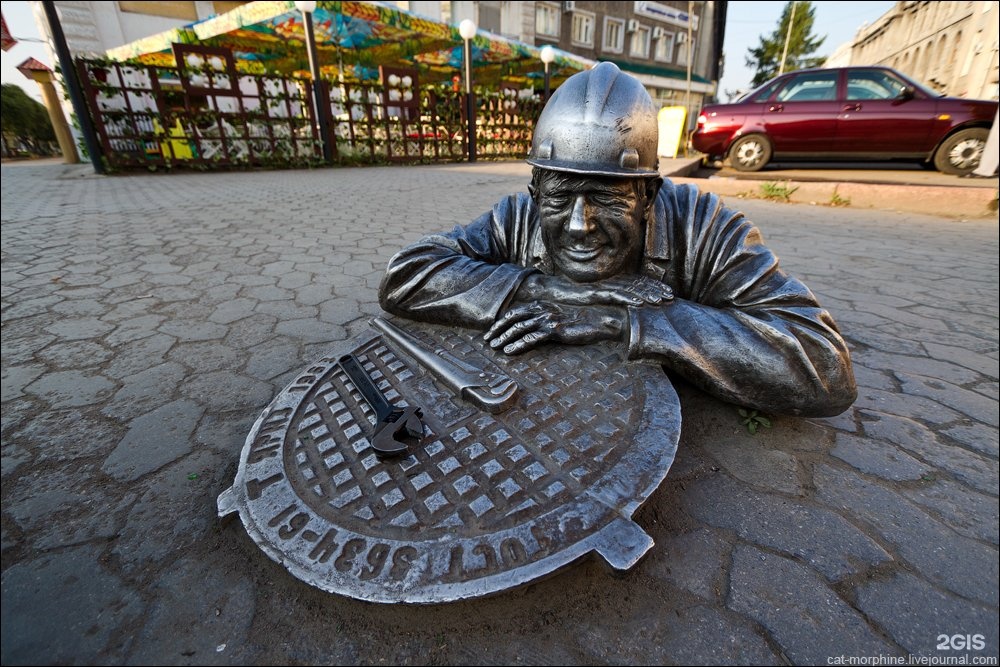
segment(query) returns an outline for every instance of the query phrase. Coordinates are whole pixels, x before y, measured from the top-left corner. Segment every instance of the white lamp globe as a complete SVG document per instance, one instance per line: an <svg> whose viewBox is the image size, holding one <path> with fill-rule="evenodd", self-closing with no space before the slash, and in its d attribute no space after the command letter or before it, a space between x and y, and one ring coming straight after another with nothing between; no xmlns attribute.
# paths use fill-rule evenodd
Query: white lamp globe
<svg viewBox="0 0 1000 667"><path fill-rule="evenodd" d="M540 58L543 63L547 65L553 62L555 58L555 53L553 47L547 45L542 48L540 54Z"/></svg>
<svg viewBox="0 0 1000 667"><path fill-rule="evenodd" d="M470 19L464 19L459 26L459 30L461 37L465 40L470 40L476 35L477 29L476 23Z"/></svg>
<svg viewBox="0 0 1000 667"><path fill-rule="evenodd" d="M317 6L317 2L313 1L304 1L296 0L294 3L296 8L303 13L314 13Z"/></svg>

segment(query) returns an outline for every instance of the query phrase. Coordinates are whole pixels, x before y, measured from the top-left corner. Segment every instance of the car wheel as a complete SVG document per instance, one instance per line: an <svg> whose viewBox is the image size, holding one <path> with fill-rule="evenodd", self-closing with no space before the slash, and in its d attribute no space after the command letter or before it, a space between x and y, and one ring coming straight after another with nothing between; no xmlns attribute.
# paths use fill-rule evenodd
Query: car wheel
<svg viewBox="0 0 1000 667"><path fill-rule="evenodd" d="M934 163L938 170L948 174L963 175L971 172L979 165L988 135L988 130L981 128L970 128L955 133L947 138L940 146L934 156Z"/></svg>
<svg viewBox="0 0 1000 667"><path fill-rule="evenodd" d="M735 169L748 172L757 171L764 167L770 160L772 153L771 145L767 138L758 134L746 135L735 142L729 150L730 162Z"/></svg>

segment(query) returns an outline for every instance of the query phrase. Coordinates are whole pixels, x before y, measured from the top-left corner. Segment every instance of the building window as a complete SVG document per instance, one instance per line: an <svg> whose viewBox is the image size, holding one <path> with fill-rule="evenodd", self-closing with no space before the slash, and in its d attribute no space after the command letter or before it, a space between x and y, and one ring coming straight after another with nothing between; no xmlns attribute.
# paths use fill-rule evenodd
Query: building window
<svg viewBox="0 0 1000 667"><path fill-rule="evenodd" d="M639 26L632 34L630 44L630 55L634 57L645 58L649 58L650 38L650 28L645 26Z"/></svg>
<svg viewBox="0 0 1000 667"><path fill-rule="evenodd" d="M673 58L674 44L674 35L671 33L666 33L656 41L654 55L654 59L661 62L671 62Z"/></svg>
<svg viewBox="0 0 1000 667"><path fill-rule="evenodd" d="M622 53L624 44L625 24L624 20L605 17L603 31L603 41L602 50L607 52L618 53Z"/></svg>
<svg viewBox="0 0 1000 667"><path fill-rule="evenodd" d="M576 45L585 46L593 46L594 28L595 22L594 15L587 13L582 13L577 11L573 13L572 24L572 43Z"/></svg>
<svg viewBox="0 0 1000 667"><path fill-rule="evenodd" d="M536 3L536 34L541 35L558 38L560 35L560 7L541 3Z"/></svg>

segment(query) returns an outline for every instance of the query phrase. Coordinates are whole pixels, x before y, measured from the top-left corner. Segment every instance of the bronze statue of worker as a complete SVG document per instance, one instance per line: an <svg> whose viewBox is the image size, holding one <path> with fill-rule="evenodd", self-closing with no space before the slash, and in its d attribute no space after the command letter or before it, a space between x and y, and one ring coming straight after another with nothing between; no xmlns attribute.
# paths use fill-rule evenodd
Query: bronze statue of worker
<svg viewBox="0 0 1000 667"><path fill-rule="evenodd" d="M802 283L782 271L774 254L764 245L759 231L740 213L723 207L717 196L660 178L657 168L657 111L641 83L609 62L570 77L553 95L538 120L528 161L534 167L529 192L507 197L469 225L423 239L392 257L379 291L383 309L403 317L480 329L493 349L512 355L549 343L578 344L615 340L627 345L628 358L650 360L725 401L774 413L819 416L835 415L850 407L857 393L847 347L831 317Z"/></svg>

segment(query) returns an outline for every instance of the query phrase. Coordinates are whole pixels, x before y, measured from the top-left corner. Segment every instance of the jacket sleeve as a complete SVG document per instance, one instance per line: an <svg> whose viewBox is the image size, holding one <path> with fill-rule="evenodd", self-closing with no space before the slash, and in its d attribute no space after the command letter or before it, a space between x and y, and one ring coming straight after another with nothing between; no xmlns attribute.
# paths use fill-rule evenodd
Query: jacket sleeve
<svg viewBox="0 0 1000 667"><path fill-rule="evenodd" d="M379 295L381 306L388 312L412 319L486 329L508 304L524 279L536 270L524 266L531 238L531 202L525 194L506 197L491 210L466 226L457 226L449 233L428 236L397 253L390 261L380 286Z"/></svg>
<svg viewBox="0 0 1000 667"><path fill-rule="evenodd" d="M781 270L773 253L764 246L759 230L738 213L722 207L716 195L699 194L693 186L674 186L665 183L659 203L666 218L672 257L665 280L673 286L677 299L663 308L630 308L629 358L653 358L705 390L725 400L769 412L827 417L845 411L856 399L856 387L848 350L830 314L821 308L807 287Z"/></svg>

